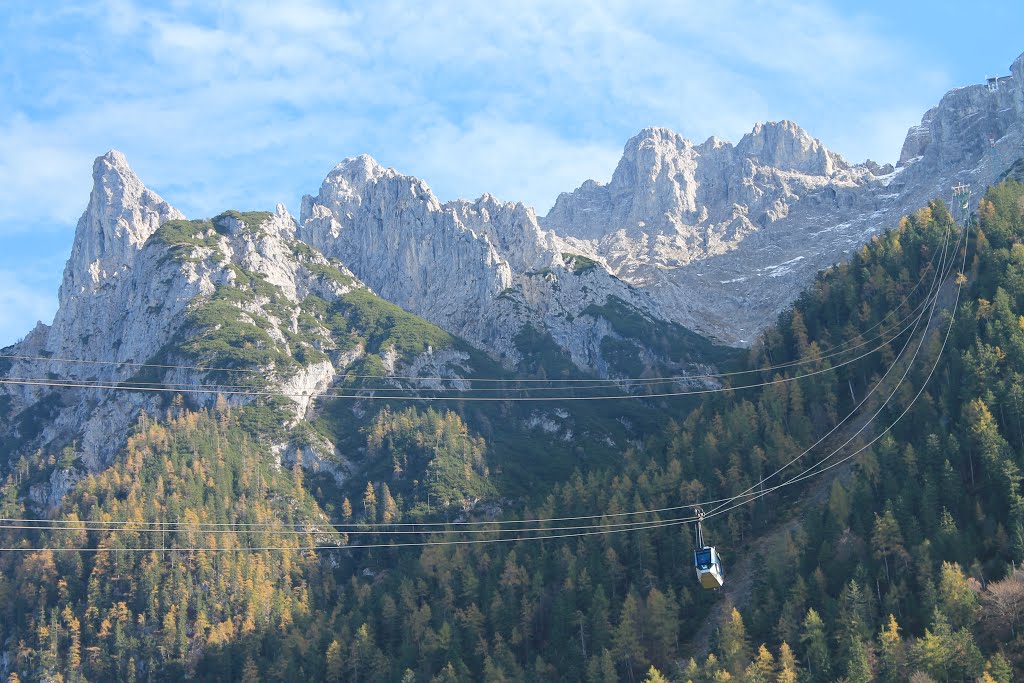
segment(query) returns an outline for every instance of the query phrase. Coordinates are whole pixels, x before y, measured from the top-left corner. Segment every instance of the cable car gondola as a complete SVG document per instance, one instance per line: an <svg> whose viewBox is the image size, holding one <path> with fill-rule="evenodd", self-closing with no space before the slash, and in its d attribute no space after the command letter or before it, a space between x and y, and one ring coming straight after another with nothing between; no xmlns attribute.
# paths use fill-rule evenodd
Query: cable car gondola
<svg viewBox="0 0 1024 683"><path fill-rule="evenodd" d="M705 545L703 537L701 522L704 518L704 513L702 509L696 508L697 519L696 526L695 558L694 562L697 576L702 587L709 590L714 590L722 588L724 581L724 573L721 558L714 547Z"/></svg>

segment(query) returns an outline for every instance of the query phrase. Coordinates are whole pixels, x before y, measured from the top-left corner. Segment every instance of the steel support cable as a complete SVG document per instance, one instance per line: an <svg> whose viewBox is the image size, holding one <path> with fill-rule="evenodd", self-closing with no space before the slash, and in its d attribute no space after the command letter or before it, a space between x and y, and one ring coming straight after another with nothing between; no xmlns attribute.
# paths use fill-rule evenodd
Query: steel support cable
<svg viewBox="0 0 1024 683"><path fill-rule="evenodd" d="M253 524L162 522L67 520L46 520L22 518L0 518L0 528L87 531L120 531L163 532L183 529L201 532L224 530L252 533L249 529L262 530L272 526L276 528L281 524L251 525ZM641 514L652 514L689 508L693 505L704 505L733 502L738 496L725 498L687 505L659 509L600 515L584 516L576 518L542 518L531 520L497 520L493 522L474 522L473 525L492 524L511 524L530 523L541 524L559 521L574 521L582 519L599 519L610 516L621 516ZM418 527L410 531L396 531L388 529L397 524L358 525L374 527L369 531L353 529L348 525L330 524L334 528L318 533L381 534L413 534L426 533L431 530L419 528L425 525L436 527L447 527L453 523L438 522L434 523L406 523L401 526ZM833 427L827 434L797 457L791 463L808 452L852 416L880 385L901 357L912 340L912 332L895 359L881 379L869 390L862 402ZM302 530L269 530L268 533L291 533L301 535L318 532ZM441 533L459 532L442 528L434 530ZM585 527L559 527L555 529L576 529ZM479 532L494 532L493 527Z"/></svg>
<svg viewBox="0 0 1024 683"><path fill-rule="evenodd" d="M690 518L681 518L674 520L670 520L666 522L658 522L646 527L643 522L612 524L607 524L601 525L602 528L615 527L626 527L618 530L623 531L642 528L656 528L662 526L669 526L675 524L680 524L687 523L693 520ZM765 491L756 496L758 498L785 485L787 485L806 478L820 472L810 472L802 475L796 479ZM373 545L357 546L353 545L339 546L341 548L375 547L395 547L397 544L371 544ZM553 527L540 530L551 531L588 528L593 528L594 525L586 525L588 526L572 527ZM491 533L496 533L502 531L508 531L527 532L534 531L531 529L524 529L520 528L515 530L503 530L489 529L484 531ZM901 418L910 408L923 391L924 385L922 385L922 388L911 402L911 403L900 417ZM610 516L608 515L596 515L577 518L560 518L562 519L591 519ZM840 461L824 469L831 469L831 468L852 457L862 450L863 448ZM939 353L940 356L947 340L953 323L951 315L951 320L949 329L947 330L947 334ZM635 513L618 513L611 516L618 516L618 514L649 514L655 511L639 511ZM56 529L80 531L83 528L70 528L66 526L62 526L60 527L55 527ZM881 434L873 440L867 445L869 446L895 425L895 422ZM308 548L289 548L263 548L269 550L275 549L286 550L303 550ZM305 535L311 535L317 532L309 531L297 531L294 533ZM925 382L925 386L937 366L938 358L932 368L928 378ZM500 540L514 541L517 540L532 540L528 538L514 538L512 539L497 539ZM123 528L122 531L138 531L141 529L131 528ZM606 531L597 531L579 535L590 535L590 533L613 533ZM715 509L719 511L708 514L710 515L723 513L729 510L721 510ZM196 525L189 525L183 529L189 531L193 531L192 527ZM283 530L277 530L275 531L266 531L262 533L279 533ZM818 467L826 461L824 459L813 467ZM679 506L675 509L680 509L693 506L691 505L685 506ZM351 531L339 531L339 533L358 533ZM445 544L448 542L440 542L436 543L429 543L433 545L441 544ZM553 538L553 536L546 535L538 538ZM515 520L500 523L519 523ZM736 496L726 500L735 500L741 496ZM957 301L959 300L960 288L958 287ZM187 550L184 548L173 549L176 551ZM574 536L575 534L568 535L556 536L559 537ZM112 548L108 550L127 550L125 549ZM902 382L902 380L894 391L894 395ZM33 526L28 528L44 528L46 527ZM923 342L923 337L922 340L922 344L919 344L917 351L919 351ZM164 531L164 529L153 529L153 531ZM101 530L107 530L105 529L95 529L88 529L94 531ZM735 507L750 501L749 500L732 507ZM408 532L411 533L424 533L419 531ZM932 313L934 313L935 305L933 304L932 309ZM252 549L256 550L259 548L240 548L243 549ZM214 550L229 550L222 548L218 548ZM20 548L16 550L33 550ZM407 545L423 545L421 544L404 544ZM932 316L930 313L929 318L929 324ZM239 529L238 533L246 533L240 530ZM966 259L966 246L964 259ZM133 550L145 550L143 549L130 549ZM70 520L61 520L64 521L73 522ZM551 518L552 520L559 519L559 518ZM378 532L366 532L369 533L380 533ZM90 550L88 549L76 549L79 550ZM905 378L907 373L904 373L904 380ZM663 510L668 510L672 508L666 508ZM496 540L494 539L483 539L486 540ZM902 352L898 355L902 356ZM164 548L159 549L164 551ZM915 359L917 354L915 352ZM751 498L752 500L757 498ZM16 521L12 519L11 521Z"/></svg>
<svg viewBox="0 0 1024 683"><path fill-rule="evenodd" d="M211 523L151 522L128 521L124 522L96 522L73 520L53 520L60 525L43 526L39 523L49 520L37 520L6 518L0 519L0 523L7 523L2 528L11 528L98 532L102 531L149 532L165 533L168 529L198 533L222 533L227 532L239 534L245 533L252 534L256 533L277 534L312 535L322 533L355 534L375 534L379 535L400 534L447 533L494 533L511 532L526 533L536 531L546 532L568 530L591 529L597 526L604 528L622 527L629 528L643 526L647 521L593 525L554 527L541 527L536 529L520 528L513 529L491 528L478 530L438 529L422 528L409 531L398 531L390 528L367 531L352 530L332 525L331 531L280 529L280 522L271 529L263 528L251 530L252 525L233 523L226 523L212 526L223 527L231 527L210 531ZM533 520L497 520L493 522L474 522L470 524L513 524L529 522L534 523L547 523L555 521L586 519L600 519L635 514L650 514L688 508L699 504L624 513L617 513L569 518L545 518ZM449 526L453 523L410 523L403 526L415 526L419 527L441 525ZM899 360L912 338L912 334L892 365L886 373L886 377ZM711 502L733 502L744 495L740 494L729 498ZM885 376L872 388L871 392L878 388L884 380ZM29 524L18 526L11 522L25 522ZM935 274L938 279L938 273L948 270L944 266ZM856 408L843 421L855 412ZM376 526L394 526L381 524ZM934 304L931 309L934 313ZM147 525L144 529L141 525Z"/></svg>
<svg viewBox="0 0 1024 683"><path fill-rule="evenodd" d="M200 394L217 394L227 396L302 398L313 400L346 399L365 400L394 400L456 402L538 402L563 401L632 400L700 395L757 388L794 381L821 374L851 364L884 348L889 342L884 342L873 349L829 367L806 373L757 383L736 386L641 394L623 394L588 396L545 396L541 397L525 396L493 397L467 396L423 396L412 393L417 390L395 389L392 395L360 394L359 389L331 391L313 395L261 390L243 391L218 391L214 389L186 388L174 388L158 386L133 387L116 384L88 383L44 379L22 380L0 379L0 385L41 386L45 387L132 391L156 393Z"/></svg>
<svg viewBox="0 0 1024 683"><path fill-rule="evenodd" d="M567 526L528 528L497 528L471 529L421 528L396 530L392 528L352 529L330 524L331 529L315 530L282 529L279 522L273 528L224 523L211 528L209 523L114 521L96 522L85 520L37 520L13 518L1 518L0 530L5 529L87 532L165 533L169 531L193 533L226 533L234 535L249 534L312 536L320 534L339 534L405 535L414 534L519 533L565 531L600 528L604 529L617 528L645 528L652 520ZM577 519L603 519L607 517L634 514L648 514L690 508L695 504L660 509L581 517ZM541 524L557 521L571 521L567 518L544 518L530 521ZM732 502L736 497L706 502L700 504ZM522 523L527 520L496 521L504 525ZM687 522L691 518L677 518L668 522ZM906 348L905 344L896 358L898 359ZM410 523L418 527L423 525Z"/></svg>
<svg viewBox="0 0 1024 683"><path fill-rule="evenodd" d="M814 470L832 458L848 445L876 419L898 392L913 366L913 363L924 344L928 326L930 326L931 316L929 316L929 322L922 334L920 341L903 375L897 383L892 392L886 399L878 410L845 442L819 461L802 472L791 480L779 484L760 491L754 492L759 483L736 495L735 499L746 498L743 504L802 480L814 474ZM729 503L722 503L709 514L710 515L729 505ZM865 450L861 447L854 455ZM881 433L887 433L892 425ZM799 456L785 466L791 465ZM727 509L735 509L735 505Z"/></svg>
<svg viewBox="0 0 1024 683"><path fill-rule="evenodd" d="M950 322L935 360L927 376L916 394L892 424L866 444L847 456L816 471L814 470L824 464L824 461L819 462L797 477L793 481L803 480L815 475L833 468L849 460L872 445L893 428L910 410L916 401L923 393L939 364L954 323L956 306L958 306L962 285L958 284L957 293L950 318ZM966 260L966 250L965 248L964 261L964 268Z"/></svg>
<svg viewBox="0 0 1024 683"><path fill-rule="evenodd" d="M867 449L895 427L910 410L922 394L938 366L947 343L955 320L956 309L962 290L962 283L958 282L956 295L947 329L934 363L918 391L905 408L891 424L867 443L845 457L824 467L820 467L834 455L838 453L839 449L809 468L793 479L750 496L745 500L727 507L721 505L706 516L712 516L728 512L786 486L805 480L846 462ZM912 368L912 360L903 377L886 403L894 396ZM961 273L966 266L967 244L965 240ZM863 430L881 411L880 409L857 433ZM917 350L923 346L927 332L927 326ZM851 442L851 437L840 449ZM968 233L965 225L964 234Z"/></svg>
<svg viewBox="0 0 1024 683"><path fill-rule="evenodd" d="M326 398L352 398L355 393L371 391L416 396L424 392L466 393L471 392L524 392L608 389L627 389L633 387L648 387L685 381L708 380L748 374L761 374L820 362L871 344L891 333L890 337L873 349L872 353L887 345L906 331L914 323L909 323L898 331L882 333L841 351L776 365L747 370L715 374L683 375L664 378L626 378L616 381L606 379L596 380L605 384L579 384L537 387L473 387L465 388L447 387L423 388L391 386L336 388L315 395L266 392L250 384L214 384L92 380L65 378L64 388L77 387L107 389L111 388L144 390L157 388L188 393L238 395L277 395L291 398L306 397L315 400ZM3 378L0 383L27 386L39 384L46 386L50 379L16 376ZM897 324L902 324L916 315L923 302ZM459 378L445 378L446 381L472 382L477 380ZM589 380L549 380L553 382L584 382ZM748 386L720 387L722 391ZM438 378L420 378L426 380L439 381ZM638 398L652 394L637 394ZM521 380L507 380L513 384Z"/></svg>
<svg viewBox="0 0 1024 683"><path fill-rule="evenodd" d="M637 530L653 529L687 524L694 521L697 517L687 517L658 522L652 522L629 528L602 528L585 532L490 539L467 539L434 541L340 545L285 546L235 547L157 547L135 548L101 547L0 547L0 552L39 552L43 551L60 552L201 552L272 551L285 551L306 552L324 550L342 550L384 548L416 547L505 543L536 540L551 540L620 533Z"/></svg>
<svg viewBox="0 0 1024 683"><path fill-rule="evenodd" d="M521 382L543 382L560 383L560 386L492 387L478 387L460 388L452 387L422 388L387 386L355 386L346 390L355 392L376 391L411 393L424 391L469 392L522 392L584 390L603 388L613 388L646 387L694 380L713 379L749 374L761 374L818 362L841 355L870 344L891 334L889 330L841 350L834 350L830 353L779 364L732 372L647 378L623 378L619 380L602 379L544 380L495 380L513 384ZM196 389L209 389L208 393L218 393L224 390L239 389L256 389L250 384L214 384L129 381L117 381L115 386L127 388L153 386ZM432 377L414 378L423 381L475 382L484 380L453 377L446 378ZM909 314L894 324L894 328L911 320L926 303L926 299L922 299ZM42 378L24 377L6 377L6 381L38 381ZM101 380L68 379L69 382L81 382L83 386L91 386ZM888 344L905 332L908 326L904 326L881 345ZM403 376L374 376L378 378L411 379ZM365 376L340 374L346 377L360 378ZM861 335L879 325L860 331ZM195 371L204 371L200 366L194 366ZM893 309L887 317L899 309ZM605 384L593 384L593 382L605 382ZM188 366L174 366L181 368Z"/></svg>
<svg viewBox="0 0 1024 683"><path fill-rule="evenodd" d="M921 318L919 317L915 324L915 329L911 333L902 349L880 379L847 416L837 423L813 444L777 469L735 496L734 500L748 495L804 457L834 433L857 411L865 404L877 388L881 386L890 373L898 364L900 359L910 344ZM924 336L930 323L944 279L952 270L956 256L955 248L947 267L945 266L935 272L936 277L929 291L928 300L932 301L931 310L922 338L908 366L908 372L923 344ZM878 411L847 441L820 462L832 457L847 445L871 423L880 413L899 389L907 375L906 371L893 392ZM961 233L953 247L959 247ZM728 501L717 506L722 507L733 501ZM713 508L709 514L714 513L717 508ZM944 252L948 246L948 231L947 242Z"/></svg>
<svg viewBox="0 0 1024 683"><path fill-rule="evenodd" d="M108 547L83 548L21 547L0 548L0 552L38 552L42 551L103 552L213 552L266 551L311 552L323 550L340 550L467 545L517 542L533 540L552 540L619 533L630 531L664 528L686 524L697 520L696 516L659 521L635 523L623 528L608 528L612 525L602 525L599 529L567 534L549 534L492 539L469 539L392 543L381 543L338 545L236 547L197 548L173 547L126 548ZM953 315L941 348L934 364L920 390L901 415L885 430L860 450L865 448L889 431L909 410L920 396L935 370L951 330L955 315ZM731 509L744 505L770 492L766 491L739 503L728 509L722 509L706 514L706 518L727 512ZM793 480L772 488L776 490L797 481ZM908 373L913 364L913 358L908 365ZM917 351L923 346L923 335ZM958 300L961 286L958 286ZM932 313L936 310L933 304Z"/></svg>
<svg viewBox="0 0 1024 683"><path fill-rule="evenodd" d="M5 524L7 528L51 528L38 526L42 523L73 525L78 523L79 527L63 526L52 528L96 531L112 529L120 529L146 531L141 525L163 532L169 529L176 529L186 527L191 530L204 530L208 528L228 527L241 530L255 528L279 527L280 523L253 524L239 523L207 523L116 521L64 520L48 520L25 518L0 518L0 524ZM736 496L687 505L648 510L572 517L542 518L527 520L505 520L462 522L376 523L331 524L333 531L340 533L355 533L350 527L377 527L390 528L394 526L433 527L447 527L453 525L473 525L496 524L548 523L558 521L571 521L643 514L651 514L688 508L694 505L703 505L732 502L743 493ZM902 355L908 344L904 344L894 364L870 391L868 396L877 389ZM933 284L925 301L931 299L931 292L940 273L947 270L944 265L933 277ZM855 409L837 424L841 424L854 413ZM19 527L13 526L16 522L33 526ZM293 531L298 534L314 533L309 531ZM417 530L409 533L424 533L426 530ZM774 475L769 475L762 483ZM948 247L948 232L946 243Z"/></svg>
<svg viewBox="0 0 1024 683"><path fill-rule="evenodd" d="M29 524L0 523L0 529L59 531L95 533L101 532L120 533L178 533L245 535L255 535L259 534L293 536L341 535L414 535L437 534L485 534L560 531L637 526L660 520L645 520L626 522L604 522L582 525L503 528L465 529L431 528L423 529L338 529L325 522L322 529L306 529L282 528L290 526L282 523L276 527L246 528L232 528L228 526L212 528L201 528L185 523L175 527L103 526L90 526L88 521L61 520L70 524ZM601 520L605 515L593 516ZM38 520L43 523L49 520Z"/></svg>

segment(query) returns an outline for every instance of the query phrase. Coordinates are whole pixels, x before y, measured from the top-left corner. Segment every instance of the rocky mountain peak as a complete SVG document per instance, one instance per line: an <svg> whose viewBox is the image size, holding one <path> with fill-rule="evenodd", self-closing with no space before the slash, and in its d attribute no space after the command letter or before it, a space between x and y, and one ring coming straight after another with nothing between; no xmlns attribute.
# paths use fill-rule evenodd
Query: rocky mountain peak
<svg viewBox="0 0 1024 683"><path fill-rule="evenodd" d="M385 168L369 155L363 155L347 158L333 168L324 180L316 198L308 195L303 197L300 214L300 223L304 222L317 207L331 207L337 210L342 217L354 215L365 202L375 206L383 206L385 197L416 203L424 202L431 211L439 210L441 205L425 182L416 177L403 175L392 168Z"/></svg>
<svg viewBox="0 0 1024 683"><path fill-rule="evenodd" d="M125 174L133 174L128 164L127 159L123 153L115 149L111 149L105 154L98 157L94 162L94 174L97 167L102 166L117 169Z"/></svg>
<svg viewBox="0 0 1024 683"><path fill-rule="evenodd" d="M695 154L692 143L678 134L666 128L645 128L625 144L622 158L617 166L612 178L611 184L613 188L624 190L635 188L649 191L654 190L659 183L659 179L670 180L681 174L685 176L689 167L693 165Z"/></svg>
<svg viewBox="0 0 1024 683"><path fill-rule="evenodd" d="M334 167L328 177L341 178L352 184L363 185L371 181L376 180L387 174L389 169L385 169L371 156L366 154L353 157L348 157ZM390 173L395 174L392 168Z"/></svg>
<svg viewBox="0 0 1024 683"><path fill-rule="evenodd" d="M95 290L108 278L115 277L131 266L136 254L149 237L167 220L185 217L154 192L148 189L131 169L124 155L115 149L95 159L93 167L93 186L87 208L78 223L71 256L66 267L61 292L61 300Z"/></svg>
<svg viewBox="0 0 1024 683"><path fill-rule="evenodd" d="M1021 146L1024 141L1024 54L1010 65L1011 75L991 78L986 82L956 88L946 93L937 105L924 114L919 125L910 127L900 154L901 179L909 186L923 183L929 197L947 196L949 183L953 180L985 185L995 181L1003 171L1021 156Z"/></svg>
<svg viewBox="0 0 1024 683"><path fill-rule="evenodd" d="M755 158L760 165L773 167L783 171L799 172L810 175L831 176L836 169L836 160L823 144L794 122L787 120L777 122L757 123L751 132L743 137L736 147L737 153L743 156Z"/></svg>
<svg viewBox="0 0 1024 683"><path fill-rule="evenodd" d="M648 127L643 129L627 141L624 147L624 156L633 156L645 149L661 151L675 150L679 151L693 147L692 143L681 135L665 127Z"/></svg>

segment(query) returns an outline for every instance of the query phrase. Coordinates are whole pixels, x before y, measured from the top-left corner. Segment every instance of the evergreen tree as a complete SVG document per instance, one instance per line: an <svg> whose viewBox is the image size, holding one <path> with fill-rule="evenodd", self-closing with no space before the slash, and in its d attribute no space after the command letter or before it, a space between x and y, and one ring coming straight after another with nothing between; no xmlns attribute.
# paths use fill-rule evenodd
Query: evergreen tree
<svg viewBox="0 0 1024 683"><path fill-rule="evenodd" d="M900 629L894 615L890 614L888 623L879 634L880 658L880 678L886 683L895 683L904 679L903 668L904 664L903 643L899 633Z"/></svg>
<svg viewBox="0 0 1024 683"><path fill-rule="evenodd" d="M801 642L804 648L804 660L813 681L828 681L831 664L824 624L819 614L812 608L808 610L807 614L804 620L801 636Z"/></svg>
<svg viewBox="0 0 1024 683"><path fill-rule="evenodd" d="M780 670L777 679L777 683L797 683L798 679L798 663L794 654L787 642L783 641L780 647L779 658L779 666Z"/></svg>
<svg viewBox="0 0 1024 683"><path fill-rule="evenodd" d="M869 683L875 680L872 670L868 652L863 642L858 639L854 639L849 648L849 656L847 666L847 678L850 683Z"/></svg>
<svg viewBox="0 0 1024 683"><path fill-rule="evenodd" d="M652 665L648 671L643 683L669 683L669 680L657 669Z"/></svg>

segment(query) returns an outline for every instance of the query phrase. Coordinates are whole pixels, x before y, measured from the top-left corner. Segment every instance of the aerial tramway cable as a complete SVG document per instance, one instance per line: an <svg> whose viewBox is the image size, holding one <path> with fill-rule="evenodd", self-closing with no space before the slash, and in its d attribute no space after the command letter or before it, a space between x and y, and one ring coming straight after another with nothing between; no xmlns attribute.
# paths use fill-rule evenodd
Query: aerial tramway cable
<svg viewBox="0 0 1024 683"><path fill-rule="evenodd" d="M164 532L168 530L182 530L207 533L254 533L252 526L269 534L311 535L321 533L370 534L382 535L436 533L493 533L590 529L599 526L609 528L643 524L642 522L555 527L539 527L535 529L486 528L469 530L444 528L432 529L422 527L461 525L544 523L655 513L691 508L695 505L729 504L761 485L805 455L822 442L857 411L883 382L902 357L914 337L912 331L893 363L857 406L814 444L774 473L766 477L746 491L732 497L692 504L659 509L576 517L548 518L529 520L498 520L491 522L449 522L332 524L331 532L308 530L280 529L281 524L186 523L180 522L93 522L78 520L59 520L45 526L40 523L48 520L0 518L0 528L84 531ZM943 256L943 267L936 271L926 302L933 299L932 293L951 269L946 267ZM394 530L393 526L416 527L411 530ZM942 253L948 246L948 236Z"/></svg>
<svg viewBox="0 0 1024 683"><path fill-rule="evenodd" d="M737 495L733 500L746 496L794 464L838 430L841 425L867 402L871 395L885 380L898 363L916 331L916 324L921 323L919 318L905 345L881 378L845 418L837 423L813 444L774 471ZM919 343L903 375L890 395L876 412L845 442L838 448L841 449L853 441L883 410L897 392L909 373L924 343L925 336L935 309L943 279L951 272L960 238L958 235L950 265L942 277L937 277L936 283L933 284L934 294L928 297L931 302L930 313ZM707 514L712 515L716 510L732 502L728 501L713 509ZM937 270L936 275L940 274Z"/></svg>
<svg viewBox="0 0 1024 683"><path fill-rule="evenodd" d="M664 392L637 394L619 394L588 396L506 396L500 397L422 395L420 389L400 388L388 389L389 395L363 394L361 388L337 389L313 395L253 388L244 390L223 390L219 385L180 387L170 387L155 383L149 386L126 386L120 383L105 383L90 381L44 379L40 378L0 379L0 385L41 386L45 387L114 390L157 393L196 394L217 394L227 396L302 398L310 400L348 399L357 400L397 400L459 402L540 402L648 399L700 395L764 387L775 384L786 383L829 372L853 363L876 352L890 343L914 324L910 324L889 340L866 352L828 367L790 377L780 377L772 380L742 385Z"/></svg>
<svg viewBox="0 0 1024 683"><path fill-rule="evenodd" d="M481 531L488 533L512 532L517 533L532 533L536 531L587 530L578 533L562 534L545 534L537 536L517 536L511 538L431 541L402 543L392 543L300 546L217 548L188 548L182 547L162 548L26 548L22 547L0 548L1 551L67 550L89 552L112 551L139 551L152 552L169 550L173 552L196 551L278 550L307 551L334 549L384 548L389 547L421 547L435 545L456 545L566 538L603 534L619 533L626 531L659 528L691 523L696 517L681 517L675 519L592 525L584 525L576 527L550 527L534 529L486 529ZM958 281L958 288L953 312L950 317L950 322L935 361L920 389L901 414L890 425L867 444L848 456L825 467L820 467L852 441L853 437L826 457L791 480L750 495L753 487L740 494L713 502L720 503L707 517L717 516L785 487L819 474L843 463L869 447L888 432L906 415L923 392L938 365L952 329L955 316L955 307L958 303L963 283ZM928 322L921 334L921 340L903 375L890 395L879 410L867 420L854 435L858 434L874 421L897 392L908 375L923 345L938 302L938 289L934 295L926 297L925 301L931 300L931 307L924 306L929 311ZM84 526L76 527L54 525L54 530L77 531L141 531L124 527L117 529L94 527L86 529L82 528L90 522L80 522ZM612 515L598 515L573 518L550 518L546 520L533 520L539 522L578 519L593 519L630 514L650 514L657 511L637 511L633 513L616 513ZM179 523L175 529L200 533L211 533L208 529L200 529L198 524ZM802 454L753 486L757 487L800 458ZM296 534L311 536L317 532L295 530ZM906 348L906 344L886 374L894 367ZM29 522L34 521L13 519L0 519L0 523L20 521ZM260 532L272 535L284 531L277 529ZM526 520L513 520L496 523L507 524L525 522ZM237 534L247 533L242 528L229 530ZM358 533L352 530L342 531L335 529L340 534ZM914 331L924 314L923 310L914 326ZM674 509L693 508L694 503ZM942 278L937 271L936 276L941 287ZM29 528L47 529L47 527L37 525ZM964 265L966 264L966 243L964 249ZM945 271L947 275L949 270L940 267L939 272ZM61 520L73 524L76 520ZM383 530L379 530L371 533L383 534ZM872 390L880 385L884 376ZM665 508L658 511L667 511L673 508ZM152 530L164 531L165 527ZM149 524L165 524L161 523L144 523ZM434 530L427 533L438 533ZM746 498L737 503L740 498Z"/></svg>
<svg viewBox="0 0 1024 683"><path fill-rule="evenodd" d="M708 517L726 513L783 487L800 482L845 463L874 444L892 429L910 410L924 391L938 366L952 330L963 285L958 279L956 293L948 326L935 360L916 394L891 424L865 444L845 457L821 468L825 462L838 453L838 449L791 480L752 495L739 494L733 500L745 497L747 499L728 507L722 504L707 514ZM927 324L913 358L907 365L907 369L890 396L879 410L849 439L840 448L847 445L877 417L885 406L898 391L903 382L909 374L918 353L923 346L928 328ZM966 266L967 244L965 240L961 273ZM937 296L929 318L929 324L937 304ZM965 238L968 230L966 224L963 231ZM749 494L752 489L748 489L744 494Z"/></svg>

